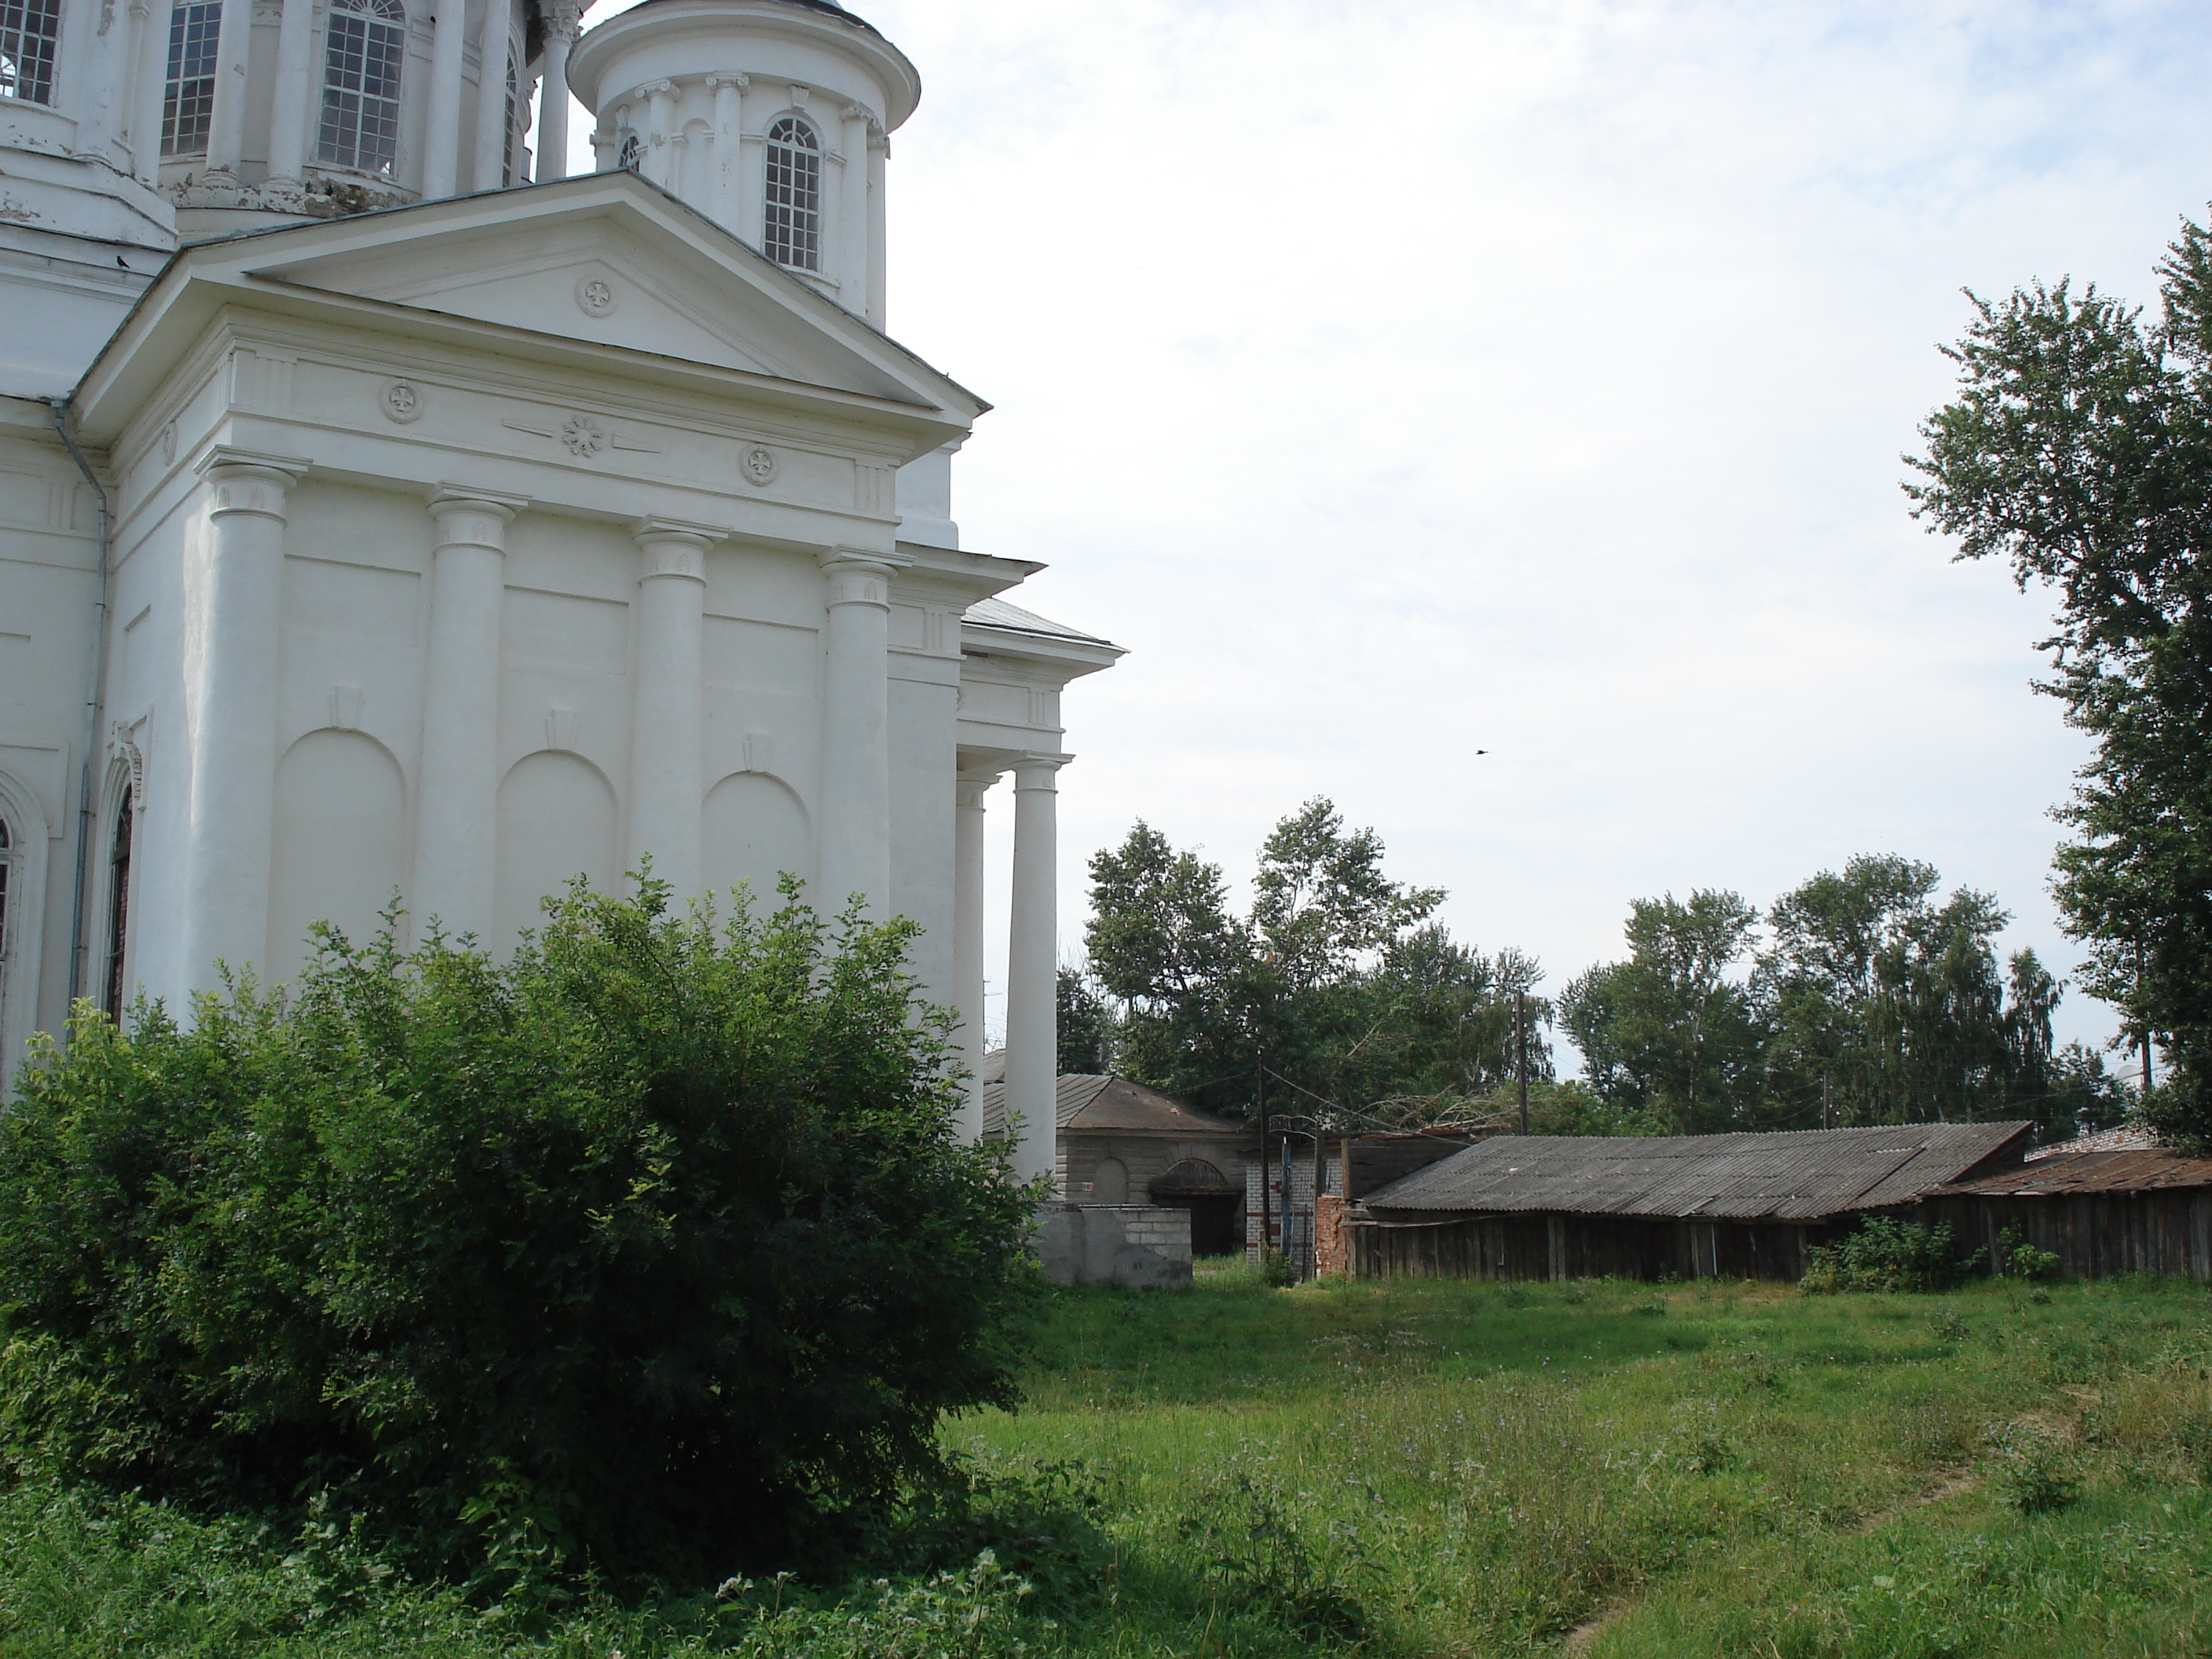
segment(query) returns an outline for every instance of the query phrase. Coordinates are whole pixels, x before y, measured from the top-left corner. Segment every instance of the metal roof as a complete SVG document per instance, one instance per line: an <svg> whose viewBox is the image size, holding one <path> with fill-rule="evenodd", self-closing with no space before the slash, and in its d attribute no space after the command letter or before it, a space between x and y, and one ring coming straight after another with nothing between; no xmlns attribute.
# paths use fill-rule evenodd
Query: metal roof
<svg viewBox="0 0 2212 1659"><path fill-rule="evenodd" d="M1256 1131L1244 1122L1200 1110L1160 1091L1114 1075L1060 1074L1056 1080L1055 1123L1061 1133L1133 1133L1187 1136L1256 1136ZM1006 1123L1002 1050L987 1054L981 1097L986 1133L1002 1133Z"/></svg>
<svg viewBox="0 0 2212 1659"><path fill-rule="evenodd" d="M1394 1214L1548 1212L1742 1219L1803 1219L1911 1200L2013 1149L2030 1131L2025 1121L1978 1124L1923 1124L1831 1130L1679 1137L1585 1137L1494 1136L1368 1194L1370 1211Z"/></svg>
<svg viewBox="0 0 2212 1659"><path fill-rule="evenodd" d="M2212 1186L2212 1159L2154 1148L2049 1155L1988 1177L1937 1188L1929 1196L2043 1196L2095 1194L2118 1194Z"/></svg>
<svg viewBox="0 0 2212 1659"><path fill-rule="evenodd" d="M985 598L969 606L963 617L967 623L1022 633L1103 645L1112 643L1098 636L1088 635L996 598Z"/></svg>

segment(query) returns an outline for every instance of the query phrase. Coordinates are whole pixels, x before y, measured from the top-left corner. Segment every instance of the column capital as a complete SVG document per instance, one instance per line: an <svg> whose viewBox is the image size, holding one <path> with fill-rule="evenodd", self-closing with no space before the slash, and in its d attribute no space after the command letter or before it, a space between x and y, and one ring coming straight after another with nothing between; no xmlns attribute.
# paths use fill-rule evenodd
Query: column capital
<svg viewBox="0 0 2212 1659"><path fill-rule="evenodd" d="M554 0L554 3L542 6L541 12L550 37L561 40L564 44L573 44L580 32L583 6L574 0Z"/></svg>
<svg viewBox="0 0 2212 1659"><path fill-rule="evenodd" d="M246 451L227 446L218 446L200 460L197 469L215 489L211 514L252 514L283 520L287 493L310 468L312 463L305 459Z"/></svg>
<svg viewBox="0 0 2212 1659"><path fill-rule="evenodd" d="M1059 770L1073 758L1072 755L1062 753L1049 755L1026 755L1013 762L1011 768L1014 774L1016 791L1040 790L1049 791L1056 790L1056 775Z"/></svg>
<svg viewBox="0 0 2212 1659"><path fill-rule="evenodd" d="M702 550L727 538L730 533L726 528L659 516L653 516L635 520L632 526L633 538L642 547L661 543L689 543Z"/></svg>
<svg viewBox="0 0 2212 1659"><path fill-rule="evenodd" d="M667 96L672 94L674 88L672 82L665 78L639 84L629 95L630 100L643 97L647 99Z"/></svg>
<svg viewBox="0 0 2212 1659"><path fill-rule="evenodd" d="M740 71L714 71L706 76L705 83L709 89L717 89L727 86L741 93L750 89L750 76Z"/></svg>
<svg viewBox="0 0 2212 1659"><path fill-rule="evenodd" d="M501 524L510 523L516 514L530 506L529 497L441 482L432 489L427 500L430 512L441 519L448 514L465 512L480 513L496 516Z"/></svg>
<svg viewBox="0 0 2212 1659"><path fill-rule="evenodd" d="M641 583L660 578L681 579L704 584L704 551L727 533L714 527L653 517L636 522L632 533L642 554L639 579Z"/></svg>

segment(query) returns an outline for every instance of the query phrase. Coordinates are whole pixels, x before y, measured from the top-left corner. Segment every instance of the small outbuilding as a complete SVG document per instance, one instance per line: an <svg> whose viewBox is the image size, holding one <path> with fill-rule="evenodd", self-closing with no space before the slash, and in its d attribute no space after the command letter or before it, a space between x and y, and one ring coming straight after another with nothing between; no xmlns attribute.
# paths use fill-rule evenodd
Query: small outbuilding
<svg viewBox="0 0 2212 1659"><path fill-rule="evenodd" d="M2017 1169L2030 1143L2031 1124L1998 1121L1680 1137L1492 1137L1372 1191L1345 1217L1340 1268L1357 1277L1427 1276L1501 1279L1559 1279L1611 1275L1635 1279L1720 1277L1792 1280L1802 1275L1808 1248L1841 1234L1864 1212L1914 1204L1936 1190Z"/></svg>
<svg viewBox="0 0 2212 1659"><path fill-rule="evenodd" d="M1061 1074L1056 1089L1057 1142L1055 1179L1066 1203L1087 1207L1151 1206L1188 1212L1193 1255L1231 1255L1243 1245L1246 1167L1258 1163L1260 1137L1249 1124L1200 1110L1160 1091L1113 1074ZM1004 1090L995 1054L987 1058L981 1095L987 1134L1004 1133Z"/></svg>

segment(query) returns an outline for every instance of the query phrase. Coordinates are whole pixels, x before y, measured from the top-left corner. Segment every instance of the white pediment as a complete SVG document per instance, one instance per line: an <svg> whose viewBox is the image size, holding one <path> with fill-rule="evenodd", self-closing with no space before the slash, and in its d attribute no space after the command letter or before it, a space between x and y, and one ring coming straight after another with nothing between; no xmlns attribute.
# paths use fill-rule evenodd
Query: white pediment
<svg viewBox="0 0 2212 1659"><path fill-rule="evenodd" d="M245 239L224 251L241 274L528 331L935 409L971 402L963 392L862 322L690 210L626 173L488 195Z"/></svg>

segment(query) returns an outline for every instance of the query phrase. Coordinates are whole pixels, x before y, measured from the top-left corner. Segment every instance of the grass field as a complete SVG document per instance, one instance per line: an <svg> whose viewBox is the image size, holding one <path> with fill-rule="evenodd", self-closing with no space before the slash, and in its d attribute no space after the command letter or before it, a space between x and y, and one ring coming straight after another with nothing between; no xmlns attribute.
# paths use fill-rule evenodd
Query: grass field
<svg viewBox="0 0 2212 1659"><path fill-rule="evenodd" d="M2212 1654L2212 1296L2194 1285L1979 1285L1948 1296L1802 1297L1781 1287L1405 1284L1265 1289L1242 1269L1222 1267L1186 1295L1086 1291L1059 1294L1021 1413L962 1420L947 1431L995 1489L989 1528L1003 1571L865 1581L838 1594L763 1584L641 1613L525 1595L488 1615L447 1592L401 1588L340 1538L290 1540L28 1486L0 1498L0 1655L507 1655L828 1656L1506 1654L1865 1659Z"/></svg>

